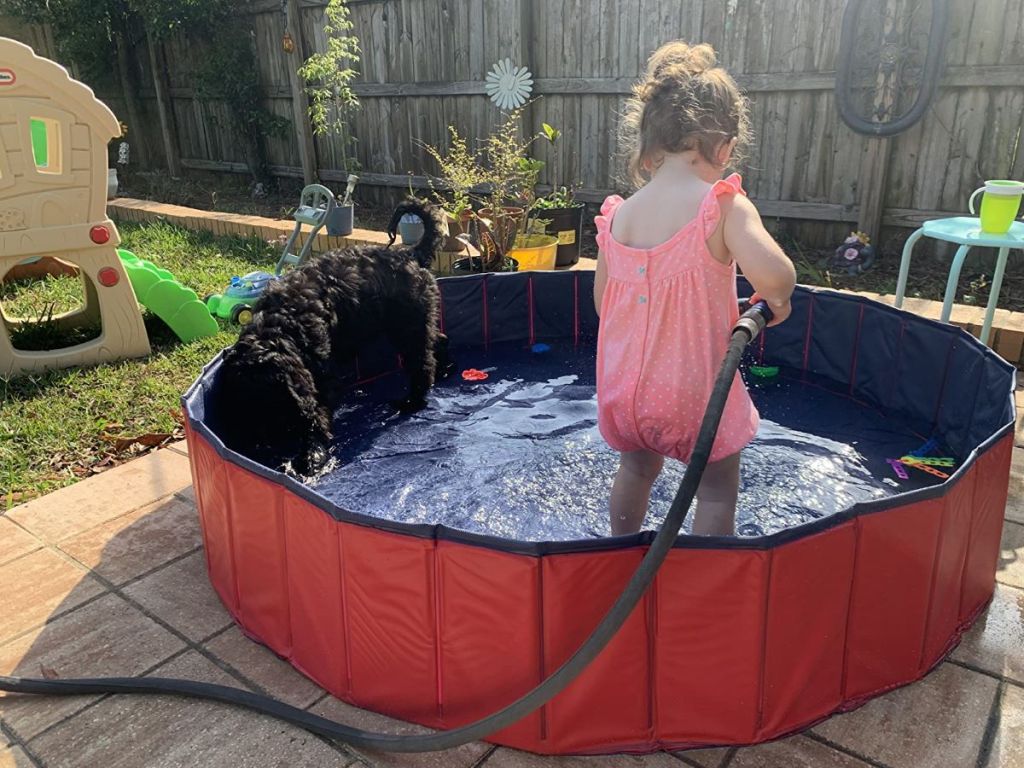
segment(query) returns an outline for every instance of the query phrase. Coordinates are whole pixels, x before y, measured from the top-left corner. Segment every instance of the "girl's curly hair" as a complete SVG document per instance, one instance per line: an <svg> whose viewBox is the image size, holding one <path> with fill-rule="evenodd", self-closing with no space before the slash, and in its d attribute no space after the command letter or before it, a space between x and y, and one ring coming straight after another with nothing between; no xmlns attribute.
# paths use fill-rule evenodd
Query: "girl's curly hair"
<svg viewBox="0 0 1024 768"><path fill-rule="evenodd" d="M748 102L728 72L718 66L714 49L708 44L691 45L680 40L663 45L650 57L644 77L634 88L621 125L621 137L629 157L629 170L632 181L641 186L649 177L649 169L660 154L697 150L705 160L717 166L717 152L722 143L737 139L734 160L750 140Z"/></svg>

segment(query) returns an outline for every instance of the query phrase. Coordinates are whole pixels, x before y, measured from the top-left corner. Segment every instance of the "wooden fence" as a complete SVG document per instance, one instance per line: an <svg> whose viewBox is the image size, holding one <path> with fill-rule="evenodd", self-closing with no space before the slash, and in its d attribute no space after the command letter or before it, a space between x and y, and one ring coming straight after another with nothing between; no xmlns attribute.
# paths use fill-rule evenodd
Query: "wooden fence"
<svg viewBox="0 0 1024 768"><path fill-rule="evenodd" d="M844 0L349 0L363 54L357 91L363 104L353 121L363 185L407 188L410 176L436 172L421 143L445 145L449 123L470 137L486 135L500 115L484 93L484 78L496 61L508 57L534 72L536 100L526 112L527 129L537 130L544 121L562 129L563 137L555 152L538 142L537 153L547 164L541 183L579 183L583 199L596 200L623 185L615 138L622 106L648 54L666 40L709 41L751 99L755 143L743 170L747 187L764 215L811 222L800 229L811 240L830 241L851 227L911 226L928 217L963 210L969 193L985 178L1024 178L1024 4L1019 0L952 0L941 84L931 108L917 126L889 141L855 134L838 119L833 92ZM902 107L912 96L927 42L932 0L865 0L858 43L859 100L865 111ZM191 88L189 43L184 39L164 46L177 148L185 168L245 172L240 142L231 135L224 107L198 99ZM324 48L323 0L256 0L241 23L251 27L267 109L292 121L295 115L293 73L301 54L285 54L281 40L288 21L282 8L300 8L301 27L294 35L305 51ZM302 131L293 131L268 146L274 174L303 177ZM342 180L337 142L317 137L311 159L327 182ZM146 108L148 124L140 131L159 158L161 143L155 108ZM885 104L875 86L886 75L885 61L896 63L895 95ZM151 82L148 58L140 57L141 82ZM142 89L144 105L156 99L152 90ZM116 111L122 100L110 96Z"/></svg>

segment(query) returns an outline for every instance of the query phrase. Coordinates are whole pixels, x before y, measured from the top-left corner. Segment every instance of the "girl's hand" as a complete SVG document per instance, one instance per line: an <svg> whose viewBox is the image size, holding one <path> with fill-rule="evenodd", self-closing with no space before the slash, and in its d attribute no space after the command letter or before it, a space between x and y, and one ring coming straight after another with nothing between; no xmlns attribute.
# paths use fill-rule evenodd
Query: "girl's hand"
<svg viewBox="0 0 1024 768"><path fill-rule="evenodd" d="M772 327L781 324L791 315L792 309L790 299L783 302L774 302L766 300L755 292L749 300L751 305L763 300L769 307L774 317L767 327Z"/></svg>

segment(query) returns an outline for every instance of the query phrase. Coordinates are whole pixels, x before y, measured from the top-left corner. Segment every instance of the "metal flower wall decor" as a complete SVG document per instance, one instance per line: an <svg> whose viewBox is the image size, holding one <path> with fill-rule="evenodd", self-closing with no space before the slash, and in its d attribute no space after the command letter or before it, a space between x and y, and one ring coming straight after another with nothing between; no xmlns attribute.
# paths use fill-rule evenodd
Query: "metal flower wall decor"
<svg viewBox="0 0 1024 768"><path fill-rule="evenodd" d="M527 68L514 65L510 59L507 58L498 62L487 75L485 86L486 91L490 98L499 108L507 110L519 108L525 104L531 94L533 85L532 75Z"/></svg>

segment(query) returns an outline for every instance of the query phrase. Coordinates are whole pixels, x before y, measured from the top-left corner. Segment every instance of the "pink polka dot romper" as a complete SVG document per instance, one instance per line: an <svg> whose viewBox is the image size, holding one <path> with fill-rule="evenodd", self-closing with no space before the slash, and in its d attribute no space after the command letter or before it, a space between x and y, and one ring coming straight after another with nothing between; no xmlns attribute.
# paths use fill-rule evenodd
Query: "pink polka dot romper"
<svg viewBox="0 0 1024 768"><path fill-rule="evenodd" d="M714 259L706 243L721 219L720 196L744 194L738 174L717 182L702 202L696 217L665 243L646 250L620 245L611 234L612 219L623 200L619 195L607 198L596 221L601 258L605 260L608 278L602 300L597 359L597 391L600 432L611 447L621 452L645 449L686 462L690 460L697 434L732 328L738 317L735 264L726 265ZM758 428L759 416L738 373L732 386L710 459L715 462L736 453L751 441Z"/></svg>

